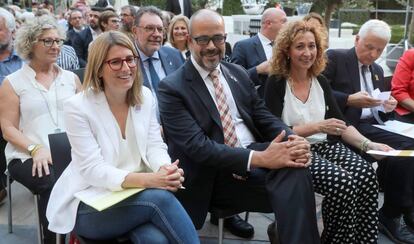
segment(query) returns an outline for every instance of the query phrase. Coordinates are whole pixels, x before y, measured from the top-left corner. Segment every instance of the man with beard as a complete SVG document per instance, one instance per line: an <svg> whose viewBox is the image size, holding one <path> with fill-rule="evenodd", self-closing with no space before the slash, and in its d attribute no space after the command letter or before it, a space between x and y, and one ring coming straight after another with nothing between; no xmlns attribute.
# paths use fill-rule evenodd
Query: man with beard
<svg viewBox="0 0 414 244"><path fill-rule="evenodd" d="M268 77L271 57L272 57L272 52L273 44L280 30L287 21L286 15L284 11L278 8L269 8L264 11L261 20L261 25L260 32L256 35L248 39L242 40L236 43L233 50L231 58L231 62L238 64L246 68L253 82L258 88L258 92L261 97L263 97L265 87L265 83Z"/></svg>
<svg viewBox="0 0 414 244"><path fill-rule="evenodd" d="M87 62L89 44L98 36L101 32L98 21L101 13L103 9L96 7L92 7L88 13L87 17L87 21L89 25L82 31L76 34L73 40L72 45L75 50L79 60L80 67L85 67Z"/></svg>
<svg viewBox="0 0 414 244"><path fill-rule="evenodd" d="M133 28L137 50L140 56L140 60L141 68L144 79L144 85L151 89L155 98L158 94L158 85L159 81L179 68L183 64L184 60L182 56L178 50L168 47L162 46L163 34L166 30L163 26L161 10L153 6L139 8L135 20L135 25Z"/></svg>
<svg viewBox="0 0 414 244"><path fill-rule="evenodd" d="M221 61L225 52L225 42L226 36L223 17L214 11L204 9L195 13L190 20L188 42L192 57L175 72L164 79L159 85L159 108L171 158L180 159L180 165L184 170L186 179L184 183L186 190L178 191L177 196L191 217L197 229L202 227L209 209L213 207L243 211L270 212L277 214L278 232L281 243L320 243L316 222L315 201L310 172L307 168L310 161L309 143L303 138L295 135L282 121L271 114L265 106L263 100L259 98L246 70L241 66ZM239 235L248 233L250 226L236 215L225 220L225 227ZM274 232L269 239L276 236Z"/></svg>
<svg viewBox="0 0 414 244"><path fill-rule="evenodd" d="M129 37L130 37L131 40L134 41L134 33L132 32L132 28L134 24L134 22L136 15L137 12L134 6L130 5L126 5L126 6L121 7L121 11L120 16L122 25L121 30L121 31Z"/></svg>
<svg viewBox="0 0 414 244"><path fill-rule="evenodd" d="M70 11L68 19L69 19L69 28L66 35L67 36L66 38L65 45L73 46L72 45L73 39L75 38L75 34L81 32L84 28L84 20L82 12L80 9L74 9Z"/></svg>
<svg viewBox="0 0 414 244"><path fill-rule="evenodd" d="M22 59L17 55L13 49L13 42L15 31L16 26L14 16L4 8L0 8L0 85L4 78L8 75L21 68L22 64ZM6 167L6 162L4 152L5 147L6 143L0 131L0 205L6 197L7 193L5 189L6 183L6 177L4 174Z"/></svg>

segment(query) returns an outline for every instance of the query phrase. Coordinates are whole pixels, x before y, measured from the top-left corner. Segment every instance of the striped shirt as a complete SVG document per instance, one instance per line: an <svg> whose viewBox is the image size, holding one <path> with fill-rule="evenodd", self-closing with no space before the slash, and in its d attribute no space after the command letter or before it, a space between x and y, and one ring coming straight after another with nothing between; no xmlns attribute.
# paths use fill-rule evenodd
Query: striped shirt
<svg viewBox="0 0 414 244"><path fill-rule="evenodd" d="M75 51L73 47L67 45L63 45L61 48L59 57L58 57L57 61L57 65L61 67L62 69L67 70L72 70L79 69L79 63L78 58Z"/></svg>

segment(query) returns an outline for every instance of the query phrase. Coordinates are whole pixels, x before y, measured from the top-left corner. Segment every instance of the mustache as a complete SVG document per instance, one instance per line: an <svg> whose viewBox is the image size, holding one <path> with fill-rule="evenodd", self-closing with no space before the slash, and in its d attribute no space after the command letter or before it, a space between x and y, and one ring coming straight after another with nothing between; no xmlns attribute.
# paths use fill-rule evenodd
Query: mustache
<svg viewBox="0 0 414 244"><path fill-rule="evenodd" d="M212 49L204 50L200 52L201 56L208 56L217 55L221 55L221 53L222 53L220 49L216 48L214 49Z"/></svg>

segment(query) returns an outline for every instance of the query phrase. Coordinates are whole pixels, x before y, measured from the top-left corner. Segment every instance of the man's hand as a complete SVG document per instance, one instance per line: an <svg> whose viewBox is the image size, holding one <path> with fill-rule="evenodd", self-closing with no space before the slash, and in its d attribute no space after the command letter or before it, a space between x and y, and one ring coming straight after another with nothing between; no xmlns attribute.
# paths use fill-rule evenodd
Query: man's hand
<svg viewBox="0 0 414 244"><path fill-rule="evenodd" d="M252 158L251 165L255 167L261 167L271 169L277 169L281 168L290 167L303 168L308 166L310 157L309 149L310 147L308 142L302 138L297 136L289 136L289 141L281 142L285 136L286 132L283 131L273 140L265 151L254 151Z"/></svg>
<svg viewBox="0 0 414 244"><path fill-rule="evenodd" d="M256 66L256 70L258 74L263 74L268 75L270 72L271 67L270 66L270 61L265 61L260 64Z"/></svg>
<svg viewBox="0 0 414 244"><path fill-rule="evenodd" d="M372 98L368 93L364 91L362 91L349 95L347 102L348 107L349 106L361 108L369 108L378 106L382 104L382 101L377 99Z"/></svg>
<svg viewBox="0 0 414 244"><path fill-rule="evenodd" d="M386 113L392 112L396 107L398 103L396 99L391 96L390 96L388 100L383 102L384 109Z"/></svg>

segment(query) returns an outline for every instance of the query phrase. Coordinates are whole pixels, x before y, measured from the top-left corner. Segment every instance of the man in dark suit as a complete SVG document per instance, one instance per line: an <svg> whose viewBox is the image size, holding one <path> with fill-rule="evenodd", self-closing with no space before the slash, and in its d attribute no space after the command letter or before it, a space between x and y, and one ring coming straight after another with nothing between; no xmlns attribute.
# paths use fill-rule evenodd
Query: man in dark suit
<svg viewBox="0 0 414 244"><path fill-rule="evenodd" d="M76 34L77 33L81 32L84 28L84 20L82 12L80 9L74 9L70 11L68 19L69 24L69 28L66 34L66 40L64 44L67 45L72 46L73 39L75 38Z"/></svg>
<svg viewBox="0 0 414 244"><path fill-rule="evenodd" d="M327 54L329 59L328 65L324 73L331 83L336 99L348 121L358 129L364 136L373 141L387 144L397 149L414 149L414 140L410 138L380 129L372 125L384 123L383 122L390 118L397 103L393 97L384 102L373 98L371 94L374 89L378 88L382 91L386 91L383 70L375 61L382 53L391 36L390 28L385 22L377 20L370 20L362 26L356 38L354 48L348 49L328 50ZM394 241L400 243L414 243L414 233L399 223L403 214L405 223L414 230L414 165L411 158L403 157L390 157L379 161L379 179L384 189L384 203L380 211L380 231L387 235ZM379 104L383 106L386 113L378 111Z"/></svg>
<svg viewBox="0 0 414 244"><path fill-rule="evenodd" d="M159 106L170 155L180 160L180 165L184 169L186 180L184 184L187 189L178 192L177 196L190 215L197 229L202 227L208 211L212 206L243 211L273 212L277 214L278 232L281 243L320 243L319 236L315 220L315 206L311 175L306 167L310 163L309 144L303 138L293 135L291 130L265 108L263 100L259 98L245 69L238 65L219 61L224 57L226 37L223 18L216 12L204 9L194 14L190 21L189 48L191 52L191 58L175 72L164 79L159 85ZM229 224L238 225L241 221L231 216Z"/></svg>
<svg viewBox="0 0 414 244"><path fill-rule="evenodd" d="M248 39L242 40L236 43L233 50L231 58L231 62L238 64L246 68L253 82L258 88L258 92L261 97L263 97L265 87L265 83L268 77L270 65L270 61L272 56L272 47L275 39L280 30L287 21L286 15L284 11L278 8L269 8L264 11L261 20L261 25L260 32L256 35Z"/></svg>
<svg viewBox="0 0 414 244"><path fill-rule="evenodd" d="M190 18L192 14L192 8L191 1L189 0L167 0L166 12L167 11L174 13L176 15L182 14Z"/></svg>
<svg viewBox="0 0 414 244"><path fill-rule="evenodd" d="M151 6L140 8L136 15L135 23L133 30L135 37L137 49L140 55L140 59L141 69L144 81L144 85L151 89L154 95L157 97L158 91L158 85L159 81L169 74L176 70L184 63L184 59L178 50L168 47L162 46L163 33L165 30L163 26L161 9Z"/></svg>
<svg viewBox="0 0 414 244"><path fill-rule="evenodd" d="M92 7L88 13L87 21L89 25L83 30L75 35L73 39L72 44L73 48L74 48L79 60L79 64L81 68L85 67L87 62L88 53L89 45L101 32L99 25L99 17L102 9L97 7Z"/></svg>

